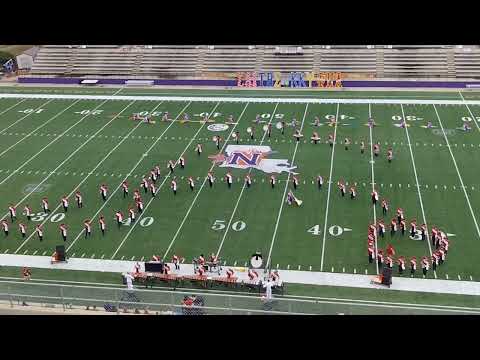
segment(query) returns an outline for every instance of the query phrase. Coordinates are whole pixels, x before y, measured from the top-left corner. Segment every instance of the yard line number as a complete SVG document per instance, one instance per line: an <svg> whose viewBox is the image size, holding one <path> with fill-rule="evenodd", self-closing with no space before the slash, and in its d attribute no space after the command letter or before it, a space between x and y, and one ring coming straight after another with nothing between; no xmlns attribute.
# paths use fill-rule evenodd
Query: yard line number
<svg viewBox="0 0 480 360"><path fill-rule="evenodd" d="M339 116L340 120L351 119L353 119L353 117L343 114ZM328 120L334 120L336 116L332 114L327 114L329 115L325 115L325 118Z"/></svg>
<svg viewBox="0 0 480 360"><path fill-rule="evenodd" d="M75 114L86 115L98 115L102 114L103 110L94 110L87 109L80 111L76 111Z"/></svg>
<svg viewBox="0 0 480 360"><path fill-rule="evenodd" d="M28 114L30 113L39 114L45 110L42 108L37 109L33 109L29 108L31 109L20 110L17 112Z"/></svg>
<svg viewBox="0 0 480 360"><path fill-rule="evenodd" d="M32 221L38 222L42 222L43 221L47 218L49 214L48 213L38 212L40 213L33 214ZM63 213L59 213L55 214L50 217L50 221L53 222L53 223L62 221L65 217L65 214Z"/></svg>
<svg viewBox="0 0 480 360"><path fill-rule="evenodd" d="M350 229L345 229L337 225L332 225L329 229L329 234L336 237L342 235L344 231L350 231ZM306 231L314 235L320 235L321 233L321 229L319 224L315 225Z"/></svg>
<svg viewBox="0 0 480 360"><path fill-rule="evenodd" d="M461 117L462 121L470 122L472 121L472 117L462 117L462 119ZM480 117L476 117L474 118L476 121L480 121Z"/></svg>
<svg viewBox="0 0 480 360"><path fill-rule="evenodd" d="M243 221L239 220L231 224L231 226L232 230L237 231L243 231L246 227L246 223ZM224 220L215 220L211 228L213 230L218 231L222 230L226 228L225 222L227 222Z"/></svg>
<svg viewBox="0 0 480 360"><path fill-rule="evenodd" d="M160 116L165 112L161 111L152 111L154 112L146 111L140 111L142 112L134 113L134 115L143 116Z"/></svg>
<svg viewBox="0 0 480 360"><path fill-rule="evenodd" d="M145 217L140 220L140 226L145 227L147 227L153 224L154 220L154 218L152 217ZM131 222L132 223L130 218L128 218L124 220L123 219L122 224L125 226L131 226Z"/></svg>
<svg viewBox="0 0 480 360"><path fill-rule="evenodd" d="M423 118L416 118L418 117L411 115L405 116L405 118L408 121L412 121L423 120ZM403 119L402 116L398 115L394 115L393 117L392 115L392 120L397 121L399 121Z"/></svg>

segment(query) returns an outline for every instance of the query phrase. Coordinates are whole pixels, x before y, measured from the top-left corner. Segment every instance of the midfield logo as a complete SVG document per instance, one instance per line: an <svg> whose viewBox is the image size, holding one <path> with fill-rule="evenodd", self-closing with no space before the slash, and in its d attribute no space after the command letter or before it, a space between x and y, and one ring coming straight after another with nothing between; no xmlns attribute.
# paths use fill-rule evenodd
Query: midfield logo
<svg viewBox="0 0 480 360"><path fill-rule="evenodd" d="M225 150L224 154L211 155L209 158L220 167L226 167L242 169L254 168L262 171L266 173L275 173L290 172L293 174L292 170L296 169L296 166L290 166L288 159L268 159L267 157L275 152L268 146L236 145L228 145Z"/></svg>

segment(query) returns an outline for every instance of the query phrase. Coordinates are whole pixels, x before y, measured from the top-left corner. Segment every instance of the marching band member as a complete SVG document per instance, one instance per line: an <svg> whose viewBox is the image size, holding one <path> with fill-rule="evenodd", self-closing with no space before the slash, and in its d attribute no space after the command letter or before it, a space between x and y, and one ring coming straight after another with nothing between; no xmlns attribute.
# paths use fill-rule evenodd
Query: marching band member
<svg viewBox="0 0 480 360"><path fill-rule="evenodd" d="M189 177L188 180L189 186L192 192L194 189L194 181L192 177Z"/></svg>
<svg viewBox="0 0 480 360"><path fill-rule="evenodd" d="M9 213L11 218L12 224L15 221L16 217L16 207L12 204L10 204L9 209Z"/></svg>
<svg viewBox="0 0 480 360"><path fill-rule="evenodd" d="M156 183L157 179L157 175L155 170L153 168L150 172L150 178L153 183Z"/></svg>
<svg viewBox="0 0 480 360"><path fill-rule="evenodd" d="M64 242L66 242L67 238L67 227L66 225L62 223L59 227L61 234L62 237Z"/></svg>
<svg viewBox="0 0 480 360"><path fill-rule="evenodd" d="M195 150L197 152L198 156L200 156L202 152L202 144L198 143Z"/></svg>
<svg viewBox="0 0 480 360"><path fill-rule="evenodd" d="M163 116L162 117L162 121L169 121L168 115L169 116L168 112L165 112Z"/></svg>
<svg viewBox="0 0 480 360"><path fill-rule="evenodd" d="M443 248L444 247L440 247L438 250L438 252L440 264L443 264L445 260L446 257L445 252Z"/></svg>
<svg viewBox="0 0 480 360"><path fill-rule="evenodd" d="M201 266L205 265L205 259L203 254L201 254L198 259L198 260L199 265L203 265Z"/></svg>
<svg viewBox="0 0 480 360"><path fill-rule="evenodd" d="M317 144L320 139L320 138L317 132L313 132L313 134L311 138L311 140L315 143L313 144Z"/></svg>
<svg viewBox="0 0 480 360"><path fill-rule="evenodd" d="M68 210L68 206L69 204L67 196L65 195L61 200L61 201L65 214Z"/></svg>
<svg viewBox="0 0 480 360"><path fill-rule="evenodd" d="M100 188L100 192L103 200L105 202L107 198L107 193L108 189L106 185L104 184L102 184Z"/></svg>
<svg viewBox="0 0 480 360"><path fill-rule="evenodd" d="M86 219L84 222L85 238L90 237L91 235L91 221L90 219Z"/></svg>
<svg viewBox="0 0 480 360"><path fill-rule="evenodd" d="M247 274L251 282L255 283L253 284L258 284L259 279L259 273L252 269L249 269Z"/></svg>
<svg viewBox="0 0 480 360"><path fill-rule="evenodd" d="M222 139L220 136L216 136L216 139L215 139L217 150L220 150L220 146ZM252 129L252 133L253 135L253 131Z"/></svg>
<svg viewBox="0 0 480 360"><path fill-rule="evenodd" d="M48 213L50 212L48 204L48 200L45 196L42 200L42 205L43 211L44 213Z"/></svg>
<svg viewBox="0 0 480 360"><path fill-rule="evenodd" d="M427 228L427 227L425 223L424 222L421 226L421 237L424 242L426 238Z"/></svg>
<svg viewBox="0 0 480 360"><path fill-rule="evenodd" d="M356 198L356 189L354 185L350 187L350 196L352 200Z"/></svg>
<svg viewBox="0 0 480 360"><path fill-rule="evenodd" d="M423 274L423 278L425 278L427 275L428 271L430 267L430 264L428 258L425 256L423 256L421 261Z"/></svg>
<svg viewBox="0 0 480 360"><path fill-rule="evenodd" d="M250 135L250 139L253 140L254 140L255 126L252 126L251 128Z"/></svg>
<svg viewBox="0 0 480 360"><path fill-rule="evenodd" d="M388 256L393 257L395 254L395 250L391 244L388 244L387 249L387 254Z"/></svg>
<svg viewBox="0 0 480 360"><path fill-rule="evenodd" d="M318 175L317 178L317 184L319 189L321 189L324 181L323 177L320 175Z"/></svg>
<svg viewBox="0 0 480 360"><path fill-rule="evenodd" d="M135 221L135 212L134 210L130 205L128 209L128 214L129 218L133 224Z"/></svg>
<svg viewBox="0 0 480 360"><path fill-rule="evenodd" d="M43 226L40 224L36 226L36 230L35 231L37 234L40 242L44 241L43 240Z"/></svg>
<svg viewBox="0 0 480 360"><path fill-rule="evenodd" d="M314 120L313 126L318 126L316 127L320 126L320 120L318 116L316 116L315 115Z"/></svg>
<svg viewBox="0 0 480 360"><path fill-rule="evenodd" d="M170 266L166 263L165 263L163 267L163 273L166 275L168 275L171 270Z"/></svg>
<svg viewBox="0 0 480 360"><path fill-rule="evenodd" d="M153 181L149 186L151 194L151 197L155 197L156 195L156 189L155 184Z"/></svg>
<svg viewBox="0 0 480 360"><path fill-rule="evenodd" d="M185 167L185 160L183 156L180 156L179 161L181 168L184 169Z"/></svg>
<svg viewBox="0 0 480 360"><path fill-rule="evenodd" d="M371 197L373 205L376 205L377 201L378 203L379 197L378 193L374 188L371 194Z"/></svg>
<svg viewBox="0 0 480 360"><path fill-rule="evenodd" d="M334 136L333 134L329 134L328 137L328 142L330 147L333 147L334 140Z"/></svg>
<svg viewBox="0 0 480 360"><path fill-rule="evenodd" d="M26 230L27 226L22 223L19 223L19 229L23 239L24 238L26 237Z"/></svg>
<svg viewBox="0 0 480 360"><path fill-rule="evenodd" d="M248 173L245 177L245 183L248 188L251 186L252 182L251 178L249 174Z"/></svg>
<svg viewBox="0 0 480 360"><path fill-rule="evenodd" d="M390 231L392 237L396 232L397 230L397 223L395 218L392 218L390 226Z"/></svg>
<svg viewBox="0 0 480 360"><path fill-rule="evenodd" d="M161 170L159 165L156 165L154 168L155 173L158 179L161 175Z"/></svg>
<svg viewBox="0 0 480 360"><path fill-rule="evenodd" d="M232 278L234 274L234 273L233 269L229 268L228 270L227 268L226 274L228 279Z"/></svg>
<svg viewBox="0 0 480 360"><path fill-rule="evenodd" d="M375 122L373 118L369 118L368 123L369 128L372 128L376 126Z"/></svg>
<svg viewBox="0 0 480 360"><path fill-rule="evenodd" d="M329 122L329 126L334 126L336 123L336 117L334 116L332 117L331 117Z"/></svg>
<svg viewBox="0 0 480 360"><path fill-rule="evenodd" d="M104 216L102 216L104 215L100 216L99 220L99 224L101 232L102 232L102 236L106 235L105 234L106 228L106 224Z"/></svg>
<svg viewBox="0 0 480 360"><path fill-rule="evenodd" d="M293 186L295 190L296 190L299 184L298 178L295 176L293 176L292 179Z"/></svg>
<svg viewBox="0 0 480 360"><path fill-rule="evenodd" d="M405 220L401 220L400 225L401 230L402 234L403 237L405 234L406 228L406 224Z"/></svg>
<svg viewBox="0 0 480 360"><path fill-rule="evenodd" d="M80 208L84 207L83 206L83 201L82 196L80 192L81 191L77 191L75 194L75 198L77 203L77 207Z"/></svg>
<svg viewBox="0 0 480 360"><path fill-rule="evenodd" d="M233 182L233 178L231 174L229 173L231 172L227 172L226 176L225 174L225 179L227 183L229 189L230 188L231 188Z"/></svg>
<svg viewBox="0 0 480 360"><path fill-rule="evenodd" d="M427 124L427 129L433 128L433 125L431 121L428 121Z"/></svg>
<svg viewBox="0 0 480 360"><path fill-rule="evenodd" d="M5 236L8 236L9 232L8 224L6 220L2 220L1 223L3 230L5 234Z"/></svg>
<svg viewBox="0 0 480 360"><path fill-rule="evenodd" d="M374 254L374 247L370 245L368 247L368 255L369 263L372 263L373 262L375 257Z"/></svg>
<svg viewBox="0 0 480 360"><path fill-rule="evenodd" d="M202 266L199 266L196 271L197 271L197 275L200 276L204 276L205 270L206 269Z"/></svg>
<svg viewBox="0 0 480 360"><path fill-rule="evenodd" d="M144 208L143 202L141 198L139 198L136 202L138 212L141 213L143 212L143 208Z"/></svg>
<svg viewBox="0 0 480 360"><path fill-rule="evenodd" d="M369 233L373 234L376 234L376 226L373 224L369 224L368 233L371 234Z"/></svg>
<svg viewBox="0 0 480 360"><path fill-rule="evenodd" d="M153 255L152 257L152 261L155 262L159 262L161 261L161 257L156 255Z"/></svg>
<svg viewBox="0 0 480 360"><path fill-rule="evenodd" d="M172 263L174 264L176 270L180 270L179 259L179 257L177 255L173 255L172 259Z"/></svg>
<svg viewBox="0 0 480 360"><path fill-rule="evenodd" d="M403 219L404 221L404 212L402 208L398 208L397 211L397 222L400 223Z"/></svg>
<svg viewBox="0 0 480 360"><path fill-rule="evenodd" d="M140 272L141 266L139 262L136 262L135 266L134 264L134 272L135 274L139 274Z"/></svg>
<svg viewBox="0 0 480 360"><path fill-rule="evenodd" d="M168 163L168 165L167 165L170 172L171 175L174 171L174 168L175 166L172 160L169 160Z"/></svg>
<svg viewBox="0 0 480 360"><path fill-rule="evenodd" d="M271 135L271 133L272 125L270 121L267 125L267 135L270 139Z"/></svg>
<svg viewBox="0 0 480 360"><path fill-rule="evenodd" d="M414 277L417 267L417 263L416 258L417 257L413 256L410 261L410 267L411 277Z"/></svg>
<svg viewBox="0 0 480 360"><path fill-rule="evenodd" d="M287 205L292 205L294 202L294 196L292 192L290 190L287 195L287 197L286 202L289 204Z"/></svg>
<svg viewBox="0 0 480 360"><path fill-rule="evenodd" d="M433 271L436 271L436 269L439 264L439 257L437 253L435 252L434 251L431 258L432 266Z"/></svg>
<svg viewBox="0 0 480 360"><path fill-rule="evenodd" d="M361 141L360 144L360 150L361 154L364 154L365 149L365 145L364 141Z"/></svg>
<svg viewBox="0 0 480 360"><path fill-rule="evenodd" d="M379 235L382 237L386 236L385 235L385 225L383 221L384 220L379 220L378 225Z"/></svg>
<svg viewBox="0 0 480 360"><path fill-rule="evenodd" d="M296 139L296 140L298 143L303 136L300 131L299 129L295 129L294 135L293 135Z"/></svg>
<svg viewBox="0 0 480 360"><path fill-rule="evenodd" d="M378 157L380 150L380 144L378 141L375 145L374 143L374 150L373 148L374 154L377 158Z"/></svg>
<svg viewBox="0 0 480 360"><path fill-rule="evenodd" d="M449 254L448 253L449 242L447 238L445 238L440 241L440 246L442 246L445 252L445 254Z"/></svg>
<svg viewBox="0 0 480 360"><path fill-rule="evenodd" d="M389 163L391 163L391 162L393 158L393 152L392 148L389 148L387 152L387 158Z"/></svg>
<svg viewBox="0 0 480 360"><path fill-rule="evenodd" d="M28 204L24 207L24 216L25 214L27 218L30 222L31 221L32 211Z"/></svg>
<svg viewBox="0 0 480 360"><path fill-rule="evenodd" d="M237 129L234 134L236 135L234 136L237 146L239 143L240 137L240 133Z"/></svg>
<svg viewBox="0 0 480 360"><path fill-rule="evenodd" d="M417 225L416 224L416 219L413 219L410 223L410 236L413 237L416 235L416 229Z"/></svg>
<svg viewBox="0 0 480 360"><path fill-rule="evenodd" d="M346 188L342 181L339 181L337 184L341 193L341 196L344 197L346 192Z"/></svg>
<svg viewBox="0 0 480 360"><path fill-rule="evenodd" d="M271 273L270 277L272 281L273 281L276 286L281 285L280 276L278 270L276 270L272 273Z"/></svg>
<svg viewBox="0 0 480 360"><path fill-rule="evenodd" d="M272 175L271 174L270 179L271 188L274 189L276 183L276 179L274 175Z"/></svg>
<svg viewBox="0 0 480 360"><path fill-rule="evenodd" d="M254 121L255 124L259 124L261 119L260 114L257 114Z"/></svg>
<svg viewBox="0 0 480 360"><path fill-rule="evenodd" d="M123 198L126 198L128 195L128 185L127 181L123 181L121 185L123 189ZM155 176L155 173L154 174Z"/></svg>
<svg viewBox="0 0 480 360"><path fill-rule="evenodd" d="M386 215L388 210L388 201L386 199L382 199L381 205L382 207L382 211L383 215Z"/></svg>
<svg viewBox="0 0 480 360"><path fill-rule="evenodd" d="M381 269L383 265L384 261L383 250L379 249L377 253L377 263L379 268Z"/></svg>
<svg viewBox="0 0 480 360"><path fill-rule="evenodd" d="M281 134L284 135L286 124L286 123L283 119L281 122Z"/></svg>
<svg viewBox="0 0 480 360"><path fill-rule="evenodd" d="M177 192L177 183L174 177L171 182L171 188L174 194L175 196Z"/></svg>
<svg viewBox="0 0 480 360"><path fill-rule="evenodd" d="M463 130L466 131L470 131L471 129L471 127L467 124L469 123L464 122L463 126Z"/></svg>
<svg viewBox="0 0 480 360"><path fill-rule="evenodd" d="M438 231L436 227L434 225L432 228L431 235L432 241L432 245L436 247L434 248L438 248L439 243L438 238Z"/></svg>
<svg viewBox="0 0 480 360"><path fill-rule="evenodd" d="M393 260L391 256L387 256L385 260L385 264L388 268L392 269L393 267Z"/></svg>
<svg viewBox="0 0 480 360"><path fill-rule="evenodd" d="M214 184L215 179L212 172L208 172L207 175L208 180L210 188L214 187L213 186L213 182Z"/></svg>
<svg viewBox="0 0 480 360"><path fill-rule="evenodd" d="M230 114L227 119L226 123L232 123L234 122L234 118L232 114Z"/></svg>
<svg viewBox="0 0 480 360"><path fill-rule="evenodd" d="M398 270L400 275L404 273L402 272L405 271L405 258L402 256L400 256L398 260Z"/></svg>
<svg viewBox="0 0 480 360"><path fill-rule="evenodd" d="M122 225L123 220L123 216L122 212L118 211L116 211L115 215L116 221L117 219L117 225L119 229Z"/></svg>
<svg viewBox="0 0 480 360"><path fill-rule="evenodd" d="M368 246L372 246L374 245L375 237L375 233L369 233L367 239L368 242Z"/></svg>
<svg viewBox="0 0 480 360"><path fill-rule="evenodd" d="M134 192L133 200L136 201L141 198L141 197L140 193L138 189L135 189Z"/></svg>
<svg viewBox="0 0 480 360"><path fill-rule="evenodd" d="M348 148L351 142L349 138L345 138L344 142L345 148L345 150L348 150Z"/></svg>
<svg viewBox="0 0 480 360"><path fill-rule="evenodd" d="M140 186L140 187L144 188L144 192L147 193L148 191L148 181L145 177L145 175L142 179Z"/></svg>
<svg viewBox="0 0 480 360"><path fill-rule="evenodd" d="M185 112L184 117L183 121L185 122L188 122L189 121L189 117L188 113L186 113Z"/></svg>

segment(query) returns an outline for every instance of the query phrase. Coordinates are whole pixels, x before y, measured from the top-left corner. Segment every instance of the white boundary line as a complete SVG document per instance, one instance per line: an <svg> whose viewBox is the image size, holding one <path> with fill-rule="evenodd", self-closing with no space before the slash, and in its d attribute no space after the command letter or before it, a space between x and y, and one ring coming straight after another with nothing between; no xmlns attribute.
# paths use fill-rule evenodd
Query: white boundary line
<svg viewBox="0 0 480 360"><path fill-rule="evenodd" d="M242 188L235 205L227 226L216 254L217 258L218 257L222 248L227 235L234 217L235 216L238 205L242 197L244 191L246 187L246 184L244 180ZM278 103L277 103L272 113L269 121L268 124L272 124L271 123L276 113L277 107L278 107ZM264 133L260 143L259 145L260 147L263 143L267 133L265 130ZM249 174L252 172L253 168L250 168L247 174Z"/></svg>
<svg viewBox="0 0 480 360"><path fill-rule="evenodd" d="M36 128L12 145L0 153L0 157L1 157L10 150L17 145L28 138L29 137L34 133L48 124L69 109L75 105L80 101L82 100L78 99L66 108L58 113Z"/></svg>
<svg viewBox="0 0 480 360"><path fill-rule="evenodd" d="M271 257L274 245L279 224L285 201L285 198L289 184L291 173L289 171L285 185L284 192L281 201L281 203L276 221L274 230L265 267L270 272L270 265ZM293 166L300 141L296 141L296 142L290 166ZM304 113L300 129L300 133L303 129L304 123L308 110L309 104L306 104Z"/></svg>
<svg viewBox="0 0 480 360"><path fill-rule="evenodd" d="M33 114L40 109L48 104L54 100L52 99L50 100L49 100L38 107L34 109L34 111L25 115L21 117L13 123L4 129L0 131L0 134L4 133L7 130L21 121ZM20 102L11 107L0 114L0 115L19 104Z"/></svg>
<svg viewBox="0 0 480 360"><path fill-rule="evenodd" d="M459 170L453 153L451 149L451 147L447 137L441 120L438 112L434 104L433 106L435 111L440 125L445 139L446 143L454 164L459 179L466 199L468 204L471 215L475 224L476 230L477 230L477 234L480 239L480 230L477 222L476 217L473 211L468 194L467 194L465 186L463 182L463 180Z"/></svg>
<svg viewBox="0 0 480 360"><path fill-rule="evenodd" d="M18 105L24 102L27 99L21 99L21 100L17 102L13 105L6 109L1 112L0 111L0 116L4 114ZM9 128L15 124L16 122L15 123L8 126L7 128L0 130L0 134L2 133Z"/></svg>
<svg viewBox="0 0 480 360"><path fill-rule="evenodd" d="M371 163L371 173L372 193L375 189L375 181L374 168L373 147L373 135L372 133L373 131L371 126L369 126L370 143ZM377 238L377 234L376 230L374 235L375 241L375 250L374 255L375 253L374 260L376 265L376 269L377 275L379 272L379 268L377 258L378 247ZM372 203L373 207L374 221L375 227L377 223L376 210L376 205ZM369 110L369 118L372 118L371 107L371 106L370 102L368 106Z"/></svg>
<svg viewBox="0 0 480 360"><path fill-rule="evenodd" d="M127 174L115 189L92 217L89 218L92 222L96 217L113 197L116 192L121 188L121 184L128 179L128 178L132 173L140 164L146 158L142 156L140 158L130 171ZM145 152L145 153L149 153L159 141L167 132L174 123L175 125L175 121L172 121L157 138ZM71 244L67 247L66 251L69 251L77 241L84 232L82 229ZM176 117L175 120L179 118L191 104L191 102L189 102L180 111ZM164 102L162 101L153 109L149 112L151 113L157 109Z"/></svg>
<svg viewBox="0 0 480 360"><path fill-rule="evenodd" d="M459 91L461 98L462 96L463 103L466 107L472 118L472 120L475 124L478 130L480 131L480 125L479 127L478 122L475 116L472 112L468 105L466 100L464 99L463 94Z"/></svg>
<svg viewBox="0 0 480 360"><path fill-rule="evenodd" d="M185 215L176 232L165 252L163 258L165 259L172 246L173 245L185 222L197 199L205 185L208 177L205 177L200 188L197 193ZM222 153L230 138L243 116L246 110L250 103L247 103L239 116L237 121L218 153ZM209 173L215 166L215 161L208 171Z"/></svg>
<svg viewBox="0 0 480 360"><path fill-rule="evenodd" d="M334 156L335 146L337 142L337 135L336 137L340 103L337 103L337 108L335 120L334 135L332 150L331 157L330 167L330 171L328 181L328 186L327 199L325 215L322 246L321 261L321 271L323 271L324 258L325 248L326 233L327 229L328 217L329 205L331 190L331 186L333 182L332 173L333 175L333 170Z"/></svg>
<svg viewBox="0 0 480 360"><path fill-rule="evenodd" d="M382 98L378 99L366 98L284 98L241 97L209 96L156 96L96 95L80 95L58 94L30 94L0 93L0 98L4 98L53 99L78 99L101 100L107 100L130 101L134 100L143 101L169 101L186 102L190 101L195 102L220 102L265 103L299 103L322 104L366 104L370 103L375 104L424 104L429 105L433 104L452 105L461 105L465 104L480 105L480 100L429 100L407 99L394 99Z"/></svg>
<svg viewBox="0 0 480 360"><path fill-rule="evenodd" d="M427 243L430 254L432 257L432 251L430 242L428 222L427 222L424 209L422 196L417 173L415 161L412 148L408 130L408 126L405 126L405 132L407 137L408 145L410 152L412 163L415 178L421 210L422 214L423 222L427 227L426 238ZM402 122L406 123L406 119L403 106L401 103L402 118ZM434 269L434 277L437 278L437 274Z"/></svg>
<svg viewBox="0 0 480 360"><path fill-rule="evenodd" d="M140 221L141 217L145 214L147 209L156 197L152 197L146 205L143 211L139 216L137 220L129 230L111 257L112 260L118 252L126 241L136 226ZM207 123L208 122L204 122L199 128L187 145L183 151L179 156L175 164L176 166L181 156L182 157L191 145L191 143L195 140L197 136ZM157 190L156 195L158 193L169 178L170 177L165 177L161 184L159 186ZM218 101L215 106L209 113L207 120L211 118L209 117L213 114L220 103Z"/></svg>
<svg viewBox="0 0 480 360"><path fill-rule="evenodd" d="M101 128L97 132L81 145L57 166L57 168L48 175L37 187L43 183L65 163L94 138L94 136L100 132L112 122L134 103L132 100L128 105ZM83 179L68 195L67 197L70 197L90 176L126 139L126 137L122 137L124 138L119 142L117 144ZM36 234L33 231L21 244L15 251L15 254L28 242L30 238ZM56 208L49 214L41 224L45 224L49 219L61 206L59 203ZM140 126L143 122L139 122L129 133L130 134ZM34 188L30 194L35 190ZM21 203L24 199L20 201Z"/></svg>

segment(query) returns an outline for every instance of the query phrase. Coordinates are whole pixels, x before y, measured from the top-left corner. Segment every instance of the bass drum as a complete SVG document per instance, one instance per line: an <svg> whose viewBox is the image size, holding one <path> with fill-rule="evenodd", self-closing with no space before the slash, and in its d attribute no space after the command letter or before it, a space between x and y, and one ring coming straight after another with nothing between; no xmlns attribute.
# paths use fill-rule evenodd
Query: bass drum
<svg viewBox="0 0 480 360"><path fill-rule="evenodd" d="M253 255L252 256L250 260L250 264L252 268L257 269L261 268L263 264L263 260L262 255L258 252Z"/></svg>

